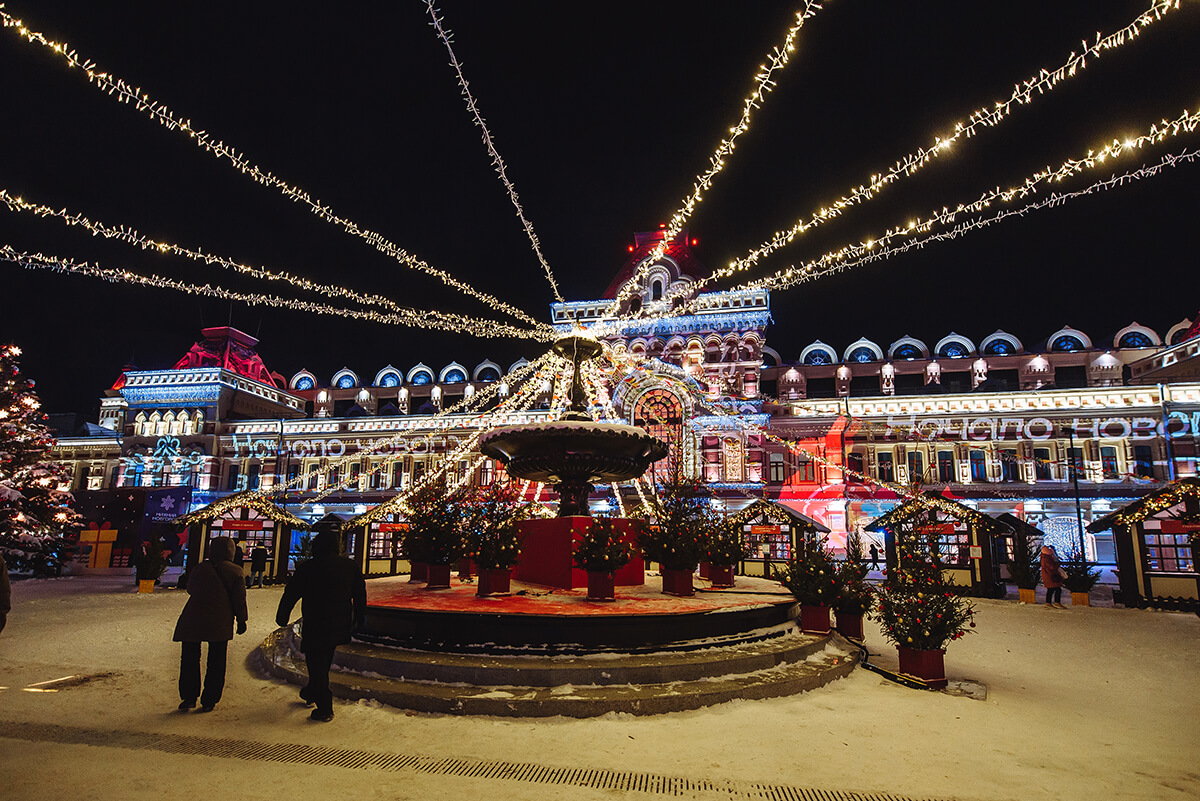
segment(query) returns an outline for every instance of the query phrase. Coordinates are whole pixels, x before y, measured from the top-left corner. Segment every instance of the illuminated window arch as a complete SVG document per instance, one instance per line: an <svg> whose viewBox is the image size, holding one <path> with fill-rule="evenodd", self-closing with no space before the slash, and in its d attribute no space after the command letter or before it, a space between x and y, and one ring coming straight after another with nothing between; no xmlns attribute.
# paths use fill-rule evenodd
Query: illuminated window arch
<svg viewBox="0 0 1200 801"><path fill-rule="evenodd" d="M1118 343L1118 347L1123 348L1142 348L1153 347L1154 343L1148 335L1140 331L1130 331L1120 338Z"/></svg>
<svg viewBox="0 0 1200 801"><path fill-rule="evenodd" d="M1079 338L1071 335L1061 335L1055 339L1051 345L1051 351L1056 352L1072 352L1079 351L1084 349L1084 345Z"/></svg>
<svg viewBox="0 0 1200 801"><path fill-rule="evenodd" d="M642 428L668 445L668 456L652 464L650 469L655 481L665 482L670 479L672 464L679 464L682 457L683 433L683 408L680 399L673 393L664 389L654 389L644 394L635 405L633 424Z"/></svg>

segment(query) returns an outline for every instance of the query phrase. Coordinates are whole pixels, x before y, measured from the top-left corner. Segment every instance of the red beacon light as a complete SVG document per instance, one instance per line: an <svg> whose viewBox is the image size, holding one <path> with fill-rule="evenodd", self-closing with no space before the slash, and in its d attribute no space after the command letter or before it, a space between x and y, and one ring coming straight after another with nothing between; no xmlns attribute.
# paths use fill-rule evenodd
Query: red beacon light
<svg viewBox="0 0 1200 801"><path fill-rule="evenodd" d="M698 239L696 238L692 238L691 241L691 245L694 246L698 245Z"/></svg>
<svg viewBox="0 0 1200 801"><path fill-rule="evenodd" d="M628 252L632 252L636 249L634 245L629 245L627 248Z"/></svg>

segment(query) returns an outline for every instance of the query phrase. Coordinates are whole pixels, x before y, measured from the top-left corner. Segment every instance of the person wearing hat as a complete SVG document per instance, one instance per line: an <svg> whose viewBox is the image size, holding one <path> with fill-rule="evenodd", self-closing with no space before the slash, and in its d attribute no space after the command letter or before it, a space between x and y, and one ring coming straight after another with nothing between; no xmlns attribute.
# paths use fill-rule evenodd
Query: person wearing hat
<svg viewBox="0 0 1200 801"><path fill-rule="evenodd" d="M243 571L232 562L235 550L233 541L227 537L215 537L209 543L208 558L191 571L186 589L189 598L178 620L173 639L182 644L179 680L180 711L191 709L200 701L200 712L211 712L222 696L225 679L228 642L233 639L235 618L238 634L244 634L247 626L246 590ZM200 665L201 643L208 643L207 660L202 692Z"/></svg>
<svg viewBox="0 0 1200 801"><path fill-rule="evenodd" d="M365 581L361 571L351 559L341 556L338 535L330 530L317 533L312 542L312 558L298 565L294 573L288 580L277 611L276 621L279 626L288 626L291 610L300 600L302 620L300 650L305 656L309 682L300 692L301 699L316 706L310 716L312 720L326 722L333 718L332 695L329 685L329 673L336 647L351 640L353 630L363 623L366 603Z"/></svg>

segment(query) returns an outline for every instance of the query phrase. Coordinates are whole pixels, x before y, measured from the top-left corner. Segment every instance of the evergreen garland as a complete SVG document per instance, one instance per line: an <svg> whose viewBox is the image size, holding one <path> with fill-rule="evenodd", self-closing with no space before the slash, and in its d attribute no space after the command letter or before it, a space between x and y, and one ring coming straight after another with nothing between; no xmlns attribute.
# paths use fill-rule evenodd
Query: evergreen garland
<svg viewBox="0 0 1200 801"><path fill-rule="evenodd" d="M896 524L895 537L898 559L898 566L889 572L888 580L878 592L877 618L881 623L884 636L898 646L921 650L941 650L950 642L959 639L975 626L973 619L974 607L953 591L955 585L944 577L939 550L938 527L914 518Z"/></svg>
<svg viewBox="0 0 1200 801"><path fill-rule="evenodd" d="M844 615L863 615L871 609L873 603L874 591L866 581L868 568L864 562L861 533L856 529L848 534L845 560L839 566L837 572L837 586L834 604L835 612Z"/></svg>
<svg viewBox="0 0 1200 801"><path fill-rule="evenodd" d="M589 572L614 573L629 563L633 555L631 546L621 539L622 533L614 524L610 518L595 518L584 533L575 547L573 560L576 567Z"/></svg>
<svg viewBox="0 0 1200 801"><path fill-rule="evenodd" d="M832 556L827 548L827 538L801 538L781 573L780 583L790 591L803 606L834 606L837 594L837 572Z"/></svg>
<svg viewBox="0 0 1200 801"><path fill-rule="evenodd" d="M31 381L21 377L17 359L21 351L14 345L0 346L0 550L10 571L38 576L59 576L80 525L80 515L70 507L74 497L60 487L69 485L70 477L61 467L48 459L54 440L44 422L45 418Z"/></svg>

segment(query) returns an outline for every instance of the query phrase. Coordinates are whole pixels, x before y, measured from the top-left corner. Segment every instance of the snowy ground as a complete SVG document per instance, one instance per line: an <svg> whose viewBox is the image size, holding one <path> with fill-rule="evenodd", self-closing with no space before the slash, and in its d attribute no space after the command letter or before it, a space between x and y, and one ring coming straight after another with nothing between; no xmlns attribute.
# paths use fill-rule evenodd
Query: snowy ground
<svg viewBox="0 0 1200 801"><path fill-rule="evenodd" d="M14 609L0 638L0 798L126 799L135 797L232 798L458 798L468 794L490 799L653 797L653 792L607 790L513 780L305 765L90 745L69 745L19 737L21 723L45 722L123 732L177 734L349 748L380 752L624 770L750 785L756 783L936 799L1200 799L1200 619L1196 615L1107 608L1052 610L1005 601L978 601L977 633L953 644L947 655L948 676L986 684L986 701L907 689L864 670L818 691L790 698L736 702L704 710L647 718L613 715L594 720L530 720L419 715L367 703L338 703L333 723L311 724L292 687L260 677L246 667L246 656L271 630L280 588L251 590L249 632L232 643L226 695L212 715L175 712L178 645L169 641L185 595L172 589L138 596L124 580L79 577L14 583ZM30 685L69 675L116 674L54 692L27 692ZM868 622L868 645L882 664L895 664L894 651Z"/></svg>

